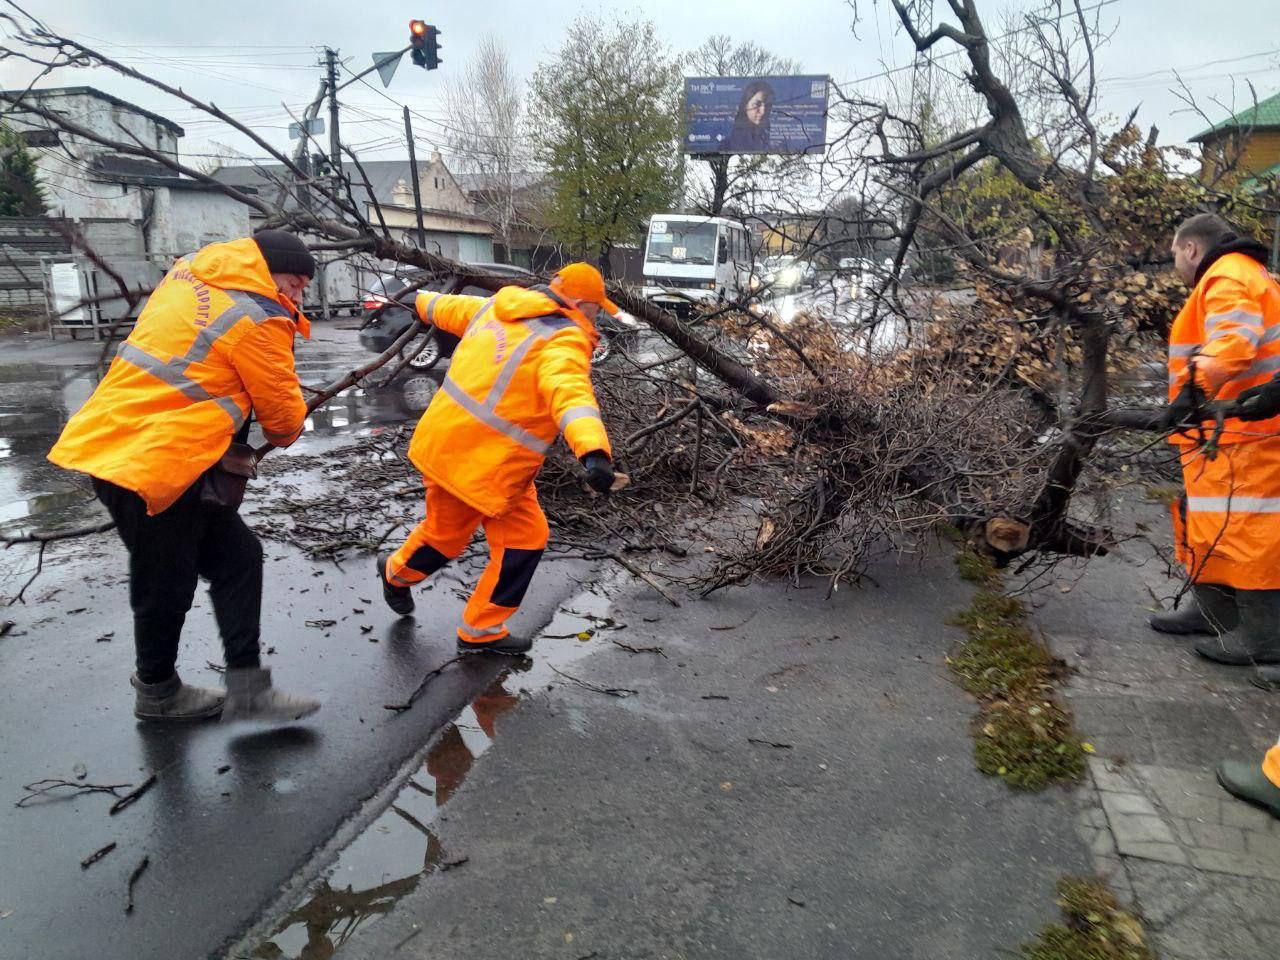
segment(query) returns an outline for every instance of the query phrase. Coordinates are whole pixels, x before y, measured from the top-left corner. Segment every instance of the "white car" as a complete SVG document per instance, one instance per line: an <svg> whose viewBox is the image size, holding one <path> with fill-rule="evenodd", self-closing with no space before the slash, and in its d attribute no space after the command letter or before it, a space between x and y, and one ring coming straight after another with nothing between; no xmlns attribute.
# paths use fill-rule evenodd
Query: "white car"
<svg viewBox="0 0 1280 960"><path fill-rule="evenodd" d="M789 255L768 258L764 264L764 281L777 290L791 289L812 283L816 275L816 269L810 261L798 259Z"/></svg>

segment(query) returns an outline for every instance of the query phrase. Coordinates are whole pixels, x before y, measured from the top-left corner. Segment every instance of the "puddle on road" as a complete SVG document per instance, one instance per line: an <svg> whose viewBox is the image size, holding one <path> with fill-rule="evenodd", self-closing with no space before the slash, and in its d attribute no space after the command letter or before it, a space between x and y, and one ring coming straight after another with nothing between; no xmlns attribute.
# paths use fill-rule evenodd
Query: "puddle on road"
<svg viewBox="0 0 1280 960"><path fill-rule="evenodd" d="M54 511L66 507L82 507L82 511L70 511L77 514L87 513L95 501L80 490L39 493L26 499L0 504L0 527L10 523Z"/></svg>
<svg viewBox="0 0 1280 960"><path fill-rule="evenodd" d="M359 931L391 911L397 902L415 889L423 878L448 867L451 859L431 824L496 737L496 721L516 706L521 696L564 680L551 667L562 669L597 649L600 636L620 627L608 615L610 599L587 588L566 602L537 637L533 662L524 661L493 682L445 728L423 762L396 795L390 806L341 852L337 860L312 887L306 900L278 923L273 934L248 955L258 960L306 960L330 956Z"/></svg>
<svg viewBox="0 0 1280 960"><path fill-rule="evenodd" d="M42 364L0 365L0 530L10 534L82 523L102 516L87 483L53 466L44 458L69 418L92 392L100 376L96 367L71 367Z"/></svg>
<svg viewBox="0 0 1280 960"><path fill-rule="evenodd" d="M439 812L458 789L478 758L493 744L496 720L519 702L500 678L488 687L442 733L421 765L403 786L390 806L341 853L337 861L314 885L307 900L280 921L274 934L255 949L251 956L263 960L303 960L329 956L359 930L391 910L395 903L416 888L422 878L448 866L449 860L432 826Z"/></svg>

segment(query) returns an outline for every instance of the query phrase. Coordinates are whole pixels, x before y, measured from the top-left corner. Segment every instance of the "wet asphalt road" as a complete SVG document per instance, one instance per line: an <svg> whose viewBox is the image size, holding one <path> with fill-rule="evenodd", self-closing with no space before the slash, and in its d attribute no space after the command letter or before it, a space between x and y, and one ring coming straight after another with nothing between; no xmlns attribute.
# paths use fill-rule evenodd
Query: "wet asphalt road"
<svg viewBox="0 0 1280 960"><path fill-rule="evenodd" d="M0 642L0 726L0 840L0 958L179 958L221 955L235 941L237 957L319 957L413 889L421 877L449 863L432 826L437 811L491 740L493 716L512 707L528 683L503 678L503 663L469 662L449 668L407 712L389 712L428 673L452 658L452 626L479 565L472 560L440 575L437 590L420 594L417 617L399 622L382 605L365 555L341 565L314 563L293 547L268 540L263 646L278 683L320 696L326 705L314 718L286 729L208 724L176 729L140 725L131 716L131 633L124 550L112 534L49 547L42 572L19 603L0 613L17 624ZM0 339L0 531L10 533L77 525L104 517L85 480L49 465L43 457L68 418L87 399L101 375L96 344ZM316 454L417 418L424 376L406 373L387 385L349 390L315 414L303 439L282 457ZM583 563L545 563L515 629L534 632L562 608L585 606L579 583L591 574ZM323 384L366 358L353 331L318 324L314 341L299 348L298 365L304 383ZM185 630L179 668L188 682L217 685L221 650L203 590ZM134 804L112 817L107 792L71 796L68 787L18 808L27 785L48 777L86 784L139 784L153 773L156 784ZM0 562L0 605L34 573L35 550L19 548ZM775 300L773 309L785 320L823 300L819 291L795 291ZM586 622L561 612L547 632L575 636ZM129 878L144 857L149 864L134 886L134 911L125 915ZM253 499L271 496L270 478L255 483L245 510L253 524ZM117 847L87 869L80 861L111 842ZM646 337L637 360L652 360L661 345ZM284 476L306 491L309 476L299 471ZM427 395L444 372L427 373Z"/></svg>
<svg viewBox="0 0 1280 960"><path fill-rule="evenodd" d="M478 570L473 562L446 573L433 591L420 593L416 617L398 621L382 604L367 555L356 555L340 565L313 562L294 547L264 540L268 560L262 644L279 686L312 692L325 702L321 712L294 726L148 726L134 721L128 679L132 661L125 555L113 533L49 547L42 572L21 602L0 611L15 627L0 640L0 729L0 958L174 960L215 955L273 906L292 877L315 867L313 854L342 829L352 830L379 812L369 801L461 710L497 678L504 665L480 657L448 668L409 711L393 712L384 705L403 701L425 675L454 656L452 627L464 601L457 595ZM0 528L7 532L80 523L100 516L84 482L47 464L42 457L60 429L98 381L92 346L0 340ZM354 390L325 409L291 453L311 455L407 418L395 384L378 391ZM178 668L188 682L217 685L221 650L203 589L186 627ZM589 571L580 563L549 563L541 570L515 628L535 631ZM321 384L363 357L351 333L323 328L298 354L304 382ZM49 777L86 785L139 784L154 773L156 784L131 806L111 816L112 794L92 793L69 797L69 788L17 808L29 784ZM34 569L35 551L24 547L0 559L0 598L12 597ZM126 914L128 879L145 857L149 863L133 887L134 910ZM111 842L116 849L86 869L80 861ZM269 496L258 483L250 496ZM290 477L306 489L307 476Z"/></svg>

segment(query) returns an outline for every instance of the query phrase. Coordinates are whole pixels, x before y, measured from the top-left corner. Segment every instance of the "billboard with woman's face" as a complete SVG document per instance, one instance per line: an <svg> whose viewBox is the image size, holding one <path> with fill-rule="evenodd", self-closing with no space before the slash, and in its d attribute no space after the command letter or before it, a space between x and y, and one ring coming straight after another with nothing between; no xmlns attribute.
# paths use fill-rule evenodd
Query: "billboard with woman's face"
<svg viewBox="0 0 1280 960"><path fill-rule="evenodd" d="M686 118L683 149L690 154L783 154L822 153L825 149L828 92L828 78L824 76L781 76L753 78L686 78Z"/></svg>

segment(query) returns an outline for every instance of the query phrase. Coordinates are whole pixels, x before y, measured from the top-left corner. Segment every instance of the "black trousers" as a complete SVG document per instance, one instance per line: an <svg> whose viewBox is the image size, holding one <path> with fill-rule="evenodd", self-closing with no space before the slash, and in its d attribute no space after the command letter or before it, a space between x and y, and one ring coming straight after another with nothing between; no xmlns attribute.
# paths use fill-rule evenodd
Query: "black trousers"
<svg viewBox="0 0 1280 960"><path fill-rule="evenodd" d="M156 516L147 516L145 503L136 493L94 477L95 492L109 512L130 555L130 598L134 621L137 675L143 683L159 683L174 676L180 635L195 594L198 578L205 577L229 668L259 667L259 640L263 574L263 553L260 542L234 509L209 507L200 503L198 481L178 501Z"/></svg>

